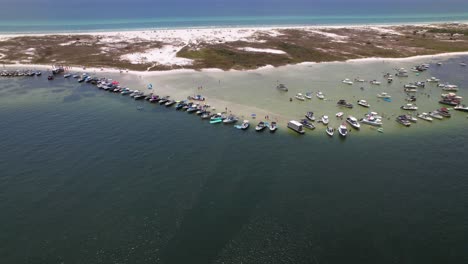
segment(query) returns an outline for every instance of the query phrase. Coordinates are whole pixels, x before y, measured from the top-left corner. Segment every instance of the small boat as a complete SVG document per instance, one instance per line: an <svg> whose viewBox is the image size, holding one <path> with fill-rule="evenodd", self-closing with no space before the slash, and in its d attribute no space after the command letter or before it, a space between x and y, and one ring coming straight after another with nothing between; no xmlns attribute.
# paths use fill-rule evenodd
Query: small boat
<svg viewBox="0 0 468 264"><path fill-rule="evenodd" d="M49 75L47 79L50 80L54 80L54 76L50 75Z"/></svg>
<svg viewBox="0 0 468 264"><path fill-rule="evenodd" d="M463 62L462 63L461 61L460 66L464 67L468 65L467 64Z"/></svg>
<svg viewBox="0 0 468 264"><path fill-rule="evenodd" d="M436 83L440 82L440 79L439 79L435 77L431 77L425 81L430 82Z"/></svg>
<svg viewBox="0 0 468 264"><path fill-rule="evenodd" d="M362 83L366 81L364 79L356 78L354 80L355 82L359 82Z"/></svg>
<svg viewBox="0 0 468 264"><path fill-rule="evenodd" d="M453 100L449 99L443 99L438 102L441 104L453 106L459 105L460 103L460 101L459 100L451 99Z"/></svg>
<svg viewBox="0 0 468 264"><path fill-rule="evenodd" d="M437 111L431 111L433 112L429 112L429 116L430 116L436 119L442 120L443 118L443 116Z"/></svg>
<svg viewBox="0 0 468 264"><path fill-rule="evenodd" d="M244 130L248 129L249 125L250 125L248 120L244 120L242 124L240 125L235 125L234 127L238 129Z"/></svg>
<svg viewBox="0 0 468 264"><path fill-rule="evenodd" d="M277 129L277 123L273 121L273 123L272 121L269 125L269 129L271 133L274 133Z"/></svg>
<svg viewBox="0 0 468 264"><path fill-rule="evenodd" d="M405 110L414 111L418 110L418 107L415 105L411 104L407 104L402 106L401 105L401 109Z"/></svg>
<svg viewBox="0 0 468 264"><path fill-rule="evenodd" d="M174 100L168 100L165 104L166 107L168 107L173 105L177 102Z"/></svg>
<svg viewBox="0 0 468 264"><path fill-rule="evenodd" d="M314 113L312 112L307 112L305 115L306 118L311 121L315 121Z"/></svg>
<svg viewBox="0 0 468 264"><path fill-rule="evenodd" d="M441 94L441 97L445 99L450 99L461 100L464 98L461 96L456 95L458 94L453 93L449 93L447 94Z"/></svg>
<svg viewBox="0 0 468 264"><path fill-rule="evenodd" d="M341 101L340 99L337 103L338 106L349 108L353 108L353 105L351 103L347 103L346 100L341 99Z"/></svg>
<svg viewBox="0 0 468 264"><path fill-rule="evenodd" d="M342 112L338 112L337 114L336 112L336 117L340 118L345 114Z"/></svg>
<svg viewBox="0 0 468 264"><path fill-rule="evenodd" d="M339 126L338 130L339 134L343 137L346 137L348 133L348 129L345 123L343 123L343 124Z"/></svg>
<svg viewBox="0 0 468 264"><path fill-rule="evenodd" d="M439 114L443 116L444 117L451 117L451 114L447 108L443 107L444 108L441 108L437 110Z"/></svg>
<svg viewBox="0 0 468 264"><path fill-rule="evenodd" d="M207 99L201 95L195 95L193 96L189 96L188 100L189 99L199 101L204 101Z"/></svg>
<svg viewBox="0 0 468 264"><path fill-rule="evenodd" d="M154 103L158 102L161 98L157 95L153 95L149 100L150 103Z"/></svg>
<svg viewBox="0 0 468 264"><path fill-rule="evenodd" d="M76 74L72 76L73 78L78 79L79 77L80 76Z"/></svg>
<svg viewBox="0 0 468 264"><path fill-rule="evenodd" d="M255 128L256 131L258 132L263 131L266 127L266 126L265 122L261 121L260 121Z"/></svg>
<svg viewBox="0 0 468 264"><path fill-rule="evenodd" d="M71 74L66 74L62 77L67 78L68 78L72 76Z"/></svg>
<svg viewBox="0 0 468 264"><path fill-rule="evenodd" d="M327 126L326 131L326 132L328 136L333 137L335 130L334 128L330 127Z"/></svg>
<svg viewBox="0 0 468 264"><path fill-rule="evenodd" d="M369 108L370 106L370 104L365 100L361 100L363 99L359 100L358 100L357 104L364 107Z"/></svg>
<svg viewBox="0 0 468 264"><path fill-rule="evenodd" d="M235 123L239 120L236 116L232 115L228 116L225 120L224 118L223 123L227 124L230 123Z"/></svg>
<svg viewBox="0 0 468 264"><path fill-rule="evenodd" d="M468 112L468 106L460 104L457 105L453 108L458 111L461 111Z"/></svg>
<svg viewBox="0 0 468 264"><path fill-rule="evenodd" d="M216 117L218 118L211 118L210 123L211 124L215 124L224 122L222 121L224 120L220 117Z"/></svg>
<svg viewBox="0 0 468 264"><path fill-rule="evenodd" d="M305 95L305 98L308 99L312 99L312 93L311 92L307 92Z"/></svg>
<svg viewBox="0 0 468 264"><path fill-rule="evenodd" d="M134 100L142 100L147 96L142 92L138 93L137 93L133 96Z"/></svg>
<svg viewBox="0 0 468 264"><path fill-rule="evenodd" d="M442 66L442 63L440 62L437 63L438 66Z"/></svg>
<svg viewBox="0 0 468 264"><path fill-rule="evenodd" d="M387 79L387 83L389 83L389 84L393 82L393 78L392 77L388 77Z"/></svg>
<svg viewBox="0 0 468 264"><path fill-rule="evenodd" d="M207 119L211 118L212 114L211 116L211 112L207 111L203 113L202 113L200 117L202 118L200 119Z"/></svg>
<svg viewBox="0 0 468 264"><path fill-rule="evenodd" d="M198 109L199 106L196 104L192 104L189 108L187 108L186 112L188 113L192 113L198 111L199 107Z"/></svg>
<svg viewBox="0 0 468 264"><path fill-rule="evenodd" d="M353 83L350 79L347 78L343 80L342 83L350 85L354 84Z"/></svg>
<svg viewBox="0 0 468 264"><path fill-rule="evenodd" d="M299 100L304 101L305 99L305 97L300 93L299 93L295 95L295 98Z"/></svg>
<svg viewBox="0 0 468 264"><path fill-rule="evenodd" d="M411 122L407 119L405 115L400 115L402 116L398 116L396 119L397 122L407 127L411 126Z"/></svg>
<svg viewBox="0 0 468 264"><path fill-rule="evenodd" d="M300 124L301 124L305 127L312 130L315 129L315 126L310 122L306 119L301 119Z"/></svg>
<svg viewBox="0 0 468 264"><path fill-rule="evenodd" d="M363 118L359 121L365 124L373 126L382 126L383 124L381 120L371 115L365 115L367 116Z"/></svg>
<svg viewBox="0 0 468 264"><path fill-rule="evenodd" d="M433 118L430 117L429 114L424 112L424 113L419 114L417 117L423 120L431 122L433 121Z"/></svg>
<svg viewBox="0 0 468 264"><path fill-rule="evenodd" d="M321 99L322 101L325 97L323 93L319 91L319 92L316 93L317 98Z"/></svg>
<svg viewBox="0 0 468 264"><path fill-rule="evenodd" d="M405 84L404 87L405 88L417 89L417 86L416 85L411 83L412 84Z"/></svg>
<svg viewBox="0 0 468 264"><path fill-rule="evenodd" d="M276 88L282 91L283 91L287 92L288 90L288 89L285 85L280 83L281 84L278 84Z"/></svg>
<svg viewBox="0 0 468 264"><path fill-rule="evenodd" d="M329 121L329 117L327 115L323 115L321 118L321 122L325 125L328 125Z"/></svg>
<svg viewBox="0 0 468 264"><path fill-rule="evenodd" d="M159 100L159 104L162 105L166 103L168 100L169 102L169 96L166 96L164 97Z"/></svg>
<svg viewBox="0 0 468 264"><path fill-rule="evenodd" d="M404 99L407 101L410 102L415 102L416 101L416 97L413 95L411 96L410 96Z"/></svg>
<svg viewBox="0 0 468 264"><path fill-rule="evenodd" d="M134 92L128 88L126 88L121 91L121 95L128 95Z"/></svg>
<svg viewBox="0 0 468 264"><path fill-rule="evenodd" d="M304 134L305 132L303 128L303 124L302 124L299 122L294 120L290 120L292 121L289 121L287 127L291 129L300 134Z"/></svg>
<svg viewBox="0 0 468 264"><path fill-rule="evenodd" d="M418 119L417 121L417 118L411 115L404 115L407 120L413 123L417 123Z"/></svg>
<svg viewBox="0 0 468 264"><path fill-rule="evenodd" d="M370 80L370 84L375 85L379 85L382 83L376 80L372 80L371 82Z"/></svg>
<svg viewBox="0 0 468 264"><path fill-rule="evenodd" d="M360 129L360 124L356 118L352 116L350 116L346 119L346 123L347 121L352 127L356 129Z"/></svg>
<svg viewBox="0 0 468 264"><path fill-rule="evenodd" d="M391 96L385 92L381 92L383 93L377 94L378 99L379 98L391 98Z"/></svg>

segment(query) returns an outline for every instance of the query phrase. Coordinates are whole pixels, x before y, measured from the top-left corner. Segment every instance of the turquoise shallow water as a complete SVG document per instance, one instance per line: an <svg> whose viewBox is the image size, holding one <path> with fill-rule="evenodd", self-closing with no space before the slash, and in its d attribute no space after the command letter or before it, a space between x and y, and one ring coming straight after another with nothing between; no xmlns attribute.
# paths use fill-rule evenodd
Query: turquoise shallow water
<svg viewBox="0 0 468 264"><path fill-rule="evenodd" d="M143 104L143 112L136 109L141 103L60 79L50 82L43 79L0 79L0 235L0 259L6 263L461 263L467 262L468 192L467 165L464 158L468 141L466 125L460 124L444 130L436 126L428 133L395 133L377 137L351 137L345 140L316 137L248 132L244 133L227 126L213 126L190 115L155 105ZM450 79L450 72L439 72L445 79Z"/></svg>

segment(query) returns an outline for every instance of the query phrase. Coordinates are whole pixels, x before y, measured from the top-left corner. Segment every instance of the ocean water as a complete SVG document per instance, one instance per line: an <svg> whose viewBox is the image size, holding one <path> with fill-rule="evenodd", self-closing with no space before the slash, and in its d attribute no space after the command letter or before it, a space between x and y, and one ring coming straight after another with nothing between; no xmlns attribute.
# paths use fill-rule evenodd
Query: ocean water
<svg viewBox="0 0 468 264"><path fill-rule="evenodd" d="M344 140L322 136L293 136L283 132L275 134L240 131L224 125L214 126L186 113L97 90L90 86L58 78L51 82L43 78L0 79L0 235L0 258L3 263L300 263L466 263L468 259L468 190L467 165L464 158L468 141L466 119L446 120L451 126L435 125L418 133L386 133L373 137L352 135ZM460 73L449 67L435 72L446 80L460 80Z"/></svg>
<svg viewBox="0 0 468 264"><path fill-rule="evenodd" d="M164 0L156 1L143 0L125 1L120 0L116 1L105 0L99 1L84 0L75 2L44 0L4 0L0 13L0 33L35 32L99 31L106 30L114 31L155 28L219 27L244 26L324 25L417 23L426 22L459 21L468 21L468 2L460 0L436 1L425 1L419 0L409 1L381 0L377 1L365 0L346 1L342 0L316 0L312 1L294 0L288 1L272 0L230 1L202 0L196 1L182 0L168 1Z"/></svg>

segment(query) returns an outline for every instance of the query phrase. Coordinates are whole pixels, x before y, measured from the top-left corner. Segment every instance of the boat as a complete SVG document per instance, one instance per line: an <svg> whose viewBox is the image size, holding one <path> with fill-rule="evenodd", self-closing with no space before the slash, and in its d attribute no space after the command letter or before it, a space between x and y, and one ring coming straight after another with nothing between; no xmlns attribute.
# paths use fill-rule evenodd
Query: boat
<svg viewBox="0 0 468 264"><path fill-rule="evenodd" d="M379 98L391 98L391 97L388 93L384 92L383 92L379 94L377 94L378 99Z"/></svg>
<svg viewBox="0 0 468 264"><path fill-rule="evenodd" d="M150 103L154 103L158 102L161 98L157 95L153 95L149 100Z"/></svg>
<svg viewBox="0 0 468 264"><path fill-rule="evenodd" d="M210 113L212 112L206 111L203 113L202 113L200 117L202 118L200 119L206 119L211 118L212 114Z"/></svg>
<svg viewBox="0 0 468 264"><path fill-rule="evenodd" d="M417 117L423 120L431 122L433 121L433 118L430 117L428 113L422 112L424 113L419 114Z"/></svg>
<svg viewBox="0 0 468 264"><path fill-rule="evenodd" d="M197 104L193 104L188 108L186 110L187 113L192 113L198 111L199 107L198 109L199 106Z"/></svg>
<svg viewBox="0 0 468 264"><path fill-rule="evenodd" d="M329 121L329 117L327 115L323 115L321 118L321 122L325 125L328 125Z"/></svg>
<svg viewBox="0 0 468 264"><path fill-rule="evenodd" d="M456 95L458 94L453 93L449 93L447 94L441 94L441 97L445 99L457 100L461 100L464 98L461 96Z"/></svg>
<svg viewBox="0 0 468 264"><path fill-rule="evenodd" d="M366 81L364 79L356 78L353 80L356 82L361 82L362 83Z"/></svg>
<svg viewBox="0 0 468 264"><path fill-rule="evenodd" d="M370 80L370 84L375 85L379 85L382 83L376 80L372 80L371 82Z"/></svg>
<svg viewBox="0 0 468 264"><path fill-rule="evenodd" d="M186 101L181 101L179 102L175 105L175 109L178 110L182 109L187 103Z"/></svg>
<svg viewBox="0 0 468 264"><path fill-rule="evenodd" d="M189 96L188 100L189 99L199 101L204 101L207 99L201 95L195 95L193 96Z"/></svg>
<svg viewBox="0 0 468 264"><path fill-rule="evenodd" d="M347 103L346 100L341 99L341 101L340 99L337 103L338 106L349 108L353 108L353 105L351 103Z"/></svg>
<svg viewBox="0 0 468 264"><path fill-rule="evenodd" d="M400 109L412 111L418 110L418 107L415 105L411 104L407 104L400 107L402 108Z"/></svg>
<svg viewBox="0 0 468 264"><path fill-rule="evenodd" d="M343 80L342 83L350 85L354 84L353 83L350 79L347 78Z"/></svg>
<svg viewBox="0 0 468 264"><path fill-rule="evenodd" d="M382 126L383 124L381 120L371 115L367 115L359 121L361 122L361 123L373 126Z"/></svg>
<svg viewBox="0 0 468 264"><path fill-rule="evenodd" d="M287 92L288 90L288 89L285 85L280 83L281 84L278 84L276 88L282 91L283 91Z"/></svg>
<svg viewBox="0 0 468 264"><path fill-rule="evenodd" d="M258 132L262 131L267 127L265 123L266 122L260 121L255 128L256 131Z"/></svg>
<svg viewBox="0 0 468 264"><path fill-rule="evenodd" d="M405 72L399 72L395 74L395 76L400 77L408 77L409 75Z"/></svg>
<svg viewBox="0 0 468 264"><path fill-rule="evenodd" d="M467 64L463 62L462 63L461 61L460 66L464 67L468 65Z"/></svg>
<svg viewBox="0 0 468 264"><path fill-rule="evenodd" d="M447 91L458 91L458 87L455 85L451 85L447 86L444 86L442 89L442 90Z"/></svg>
<svg viewBox="0 0 468 264"><path fill-rule="evenodd" d="M137 93L133 96L134 100L141 100L145 98L147 96L142 92L138 93Z"/></svg>
<svg viewBox="0 0 468 264"><path fill-rule="evenodd" d="M441 120L442 118L443 120L443 116L437 111L431 111L433 112L429 112L429 116L433 117L433 118Z"/></svg>
<svg viewBox="0 0 468 264"><path fill-rule="evenodd" d="M312 99L312 93L311 92L307 92L305 95L305 98L308 99Z"/></svg>
<svg viewBox="0 0 468 264"><path fill-rule="evenodd" d="M443 107L444 108L441 108L437 110L439 114L443 116L444 117L451 117L451 114L447 108Z"/></svg>
<svg viewBox="0 0 468 264"><path fill-rule="evenodd" d="M348 133L348 129L345 123L344 123L340 125L338 129L339 134L343 137L346 137Z"/></svg>
<svg viewBox="0 0 468 264"><path fill-rule="evenodd" d="M238 119L236 116L232 115L228 116L225 120L224 118L223 123L227 124L230 123L235 123L239 120Z"/></svg>
<svg viewBox="0 0 468 264"><path fill-rule="evenodd" d="M299 122L294 120L290 120L292 121L289 121L287 127L291 129L300 134L304 134L305 132L303 128L303 125Z"/></svg>
<svg viewBox="0 0 468 264"><path fill-rule="evenodd" d="M269 124L269 129L271 133L274 133L277 129L277 122L274 122L274 121Z"/></svg>
<svg viewBox="0 0 468 264"><path fill-rule="evenodd" d="M406 84L405 83L404 88L410 88L415 89L418 87L416 85L411 83L412 84Z"/></svg>
<svg viewBox="0 0 468 264"><path fill-rule="evenodd" d="M295 95L295 98L299 100L304 101L305 99L305 97L300 93L299 93Z"/></svg>
<svg viewBox="0 0 468 264"><path fill-rule="evenodd" d="M404 92L409 93L416 93L417 91L417 89L415 88L404 88Z"/></svg>
<svg viewBox="0 0 468 264"><path fill-rule="evenodd" d="M442 63L440 62L437 63L438 66L442 66Z"/></svg>
<svg viewBox="0 0 468 264"><path fill-rule="evenodd" d="M307 112L305 115L306 118L311 121L315 121L314 113L312 112Z"/></svg>
<svg viewBox="0 0 468 264"><path fill-rule="evenodd" d="M359 100L358 100L357 104L364 107L369 108L370 106L370 104L365 100L361 100L363 99Z"/></svg>
<svg viewBox="0 0 468 264"><path fill-rule="evenodd" d="M416 101L416 97L413 95L411 96L410 96L404 99L407 101L410 102L415 102Z"/></svg>
<svg viewBox="0 0 468 264"><path fill-rule="evenodd" d="M168 107L173 105L177 102L174 100L168 100L165 104L166 107Z"/></svg>
<svg viewBox="0 0 468 264"><path fill-rule="evenodd" d="M331 137L333 137L335 130L334 128L327 126L326 130L326 134L330 136Z"/></svg>
<svg viewBox="0 0 468 264"><path fill-rule="evenodd" d="M222 123L223 121L224 120L220 117L216 117L218 118L211 118L209 123L212 124Z"/></svg>
<svg viewBox="0 0 468 264"><path fill-rule="evenodd" d="M360 129L360 124L356 118L352 116L350 116L346 119L346 123L347 122L353 127L356 129Z"/></svg>
<svg viewBox="0 0 468 264"><path fill-rule="evenodd" d="M124 88L121 92L122 95L128 95L134 92L128 88Z"/></svg>
<svg viewBox="0 0 468 264"><path fill-rule="evenodd" d="M396 120L399 123L407 127L411 126L411 121L408 120L405 115L401 115L397 117Z"/></svg>
<svg viewBox="0 0 468 264"><path fill-rule="evenodd" d="M454 100L448 99L443 99L438 102L441 104L453 106L459 105L460 104L460 100L458 100L452 99Z"/></svg>
<svg viewBox="0 0 468 264"><path fill-rule="evenodd" d="M323 93L319 91L319 92L316 93L317 98L321 99L322 101L325 97Z"/></svg>
<svg viewBox="0 0 468 264"><path fill-rule="evenodd" d="M64 76L64 78L68 78L72 76L71 74L64 74L63 78Z"/></svg>
<svg viewBox="0 0 468 264"><path fill-rule="evenodd" d="M439 79L435 77L431 77L425 81L430 82L436 83L440 82L440 79Z"/></svg>
<svg viewBox="0 0 468 264"><path fill-rule="evenodd" d="M468 106L460 104L457 105L453 108L458 111L461 111L468 112Z"/></svg>
<svg viewBox="0 0 468 264"><path fill-rule="evenodd" d="M49 80L53 80L55 78L51 75L49 75L47 79Z"/></svg>
<svg viewBox="0 0 468 264"><path fill-rule="evenodd" d="M162 105L166 103L168 100L169 102L169 96L166 96L164 97L159 100L159 104Z"/></svg>
<svg viewBox="0 0 468 264"><path fill-rule="evenodd" d="M393 78L392 77L388 77L387 79L387 83L389 83L389 84L393 82Z"/></svg>
<svg viewBox="0 0 468 264"><path fill-rule="evenodd" d="M345 114L342 112L338 112L337 114L336 112L336 117L340 118Z"/></svg>
<svg viewBox="0 0 468 264"><path fill-rule="evenodd" d="M300 121L300 125L301 124L305 127L312 130L315 129L315 126L310 122L306 119L301 119Z"/></svg>
<svg viewBox="0 0 468 264"><path fill-rule="evenodd" d="M241 125L235 125L234 127L238 129L244 130L248 129L249 125L250 125L248 120L244 120Z"/></svg>

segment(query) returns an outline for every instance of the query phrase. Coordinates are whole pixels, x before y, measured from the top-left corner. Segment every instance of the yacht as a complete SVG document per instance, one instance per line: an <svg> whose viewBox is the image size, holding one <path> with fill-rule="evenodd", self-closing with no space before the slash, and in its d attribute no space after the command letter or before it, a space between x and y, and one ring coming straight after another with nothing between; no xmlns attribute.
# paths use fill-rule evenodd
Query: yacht
<svg viewBox="0 0 468 264"><path fill-rule="evenodd" d="M323 115L321 118L321 122L325 125L328 125L329 121L329 117L327 115Z"/></svg>
<svg viewBox="0 0 468 264"><path fill-rule="evenodd" d="M433 111L429 113L429 116L433 117L433 118L441 120L442 118L443 120L443 116L437 111Z"/></svg>
<svg viewBox="0 0 468 264"><path fill-rule="evenodd" d="M343 123L343 124L339 126L338 130L339 134L343 137L346 137L348 133L348 129L345 123Z"/></svg>
<svg viewBox="0 0 468 264"><path fill-rule="evenodd" d="M319 92L316 93L317 98L321 99L322 101L325 97L323 93L319 91Z"/></svg>
<svg viewBox="0 0 468 264"><path fill-rule="evenodd" d="M370 106L370 104L365 100L361 100L363 99L359 100L358 100L357 104L364 107L369 108Z"/></svg>
<svg viewBox="0 0 468 264"><path fill-rule="evenodd" d="M407 104L400 107L402 108L400 109L412 111L418 110L418 107L415 105L411 104Z"/></svg>
<svg viewBox="0 0 468 264"><path fill-rule="evenodd" d="M356 118L352 116L349 116L346 120L350 125L356 129L359 129L360 128L360 124Z"/></svg>
<svg viewBox="0 0 468 264"><path fill-rule="evenodd" d="M429 114L424 112L424 113L419 114L418 117L419 118L426 121L432 122L433 120L434 119L430 117Z"/></svg>
<svg viewBox="0 0 468 264"><path fill-rule="evenodd" d="M343 80L342 83L350 85L354 84L353 83L350 79L347 78Z"/></svg>
<svg viewBox="0 0 468 264"><path fill-rule="evenodd" d="M385 92L381 92L383 93L377 94L378 99L379 98L390 98L392 97Z"/></svg>
<svg viewBox="0 0 468 264"><path fill-rule="evenodd" d="M296 94L295 98L301 101L304 101L305 99L304 95L300 94L302 93L297 93L299 94Z"/></svg>
<svg viewBox="0 0 468 264"><path fill-rule="evenodd" d="M468 112L468 106L460 104L459 104L455 106L454 109L460 111Z"/></svg>
<svg viewBox="0 0 468 264"><path fill-rule="evenodd" d="M376 118L375 117L371 115L367 115L367 116L361 119L360 122L364 123L362 124L367 124L373 126L382 126L383 124L381 120Z"/></svg>

